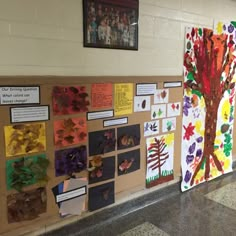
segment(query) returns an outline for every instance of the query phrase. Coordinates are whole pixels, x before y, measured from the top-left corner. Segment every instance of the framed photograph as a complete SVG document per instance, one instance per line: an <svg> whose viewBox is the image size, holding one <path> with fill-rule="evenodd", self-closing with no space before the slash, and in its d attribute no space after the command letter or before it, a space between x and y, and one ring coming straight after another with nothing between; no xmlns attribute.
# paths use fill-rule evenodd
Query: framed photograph
<svg viewBox="0 0 236 236"><path fill-rule="evenodd" d="M84 47L105 48L115 49L119 49L138 50L138 18L139 0L83 0L83 10L84 32Z"/></svg>

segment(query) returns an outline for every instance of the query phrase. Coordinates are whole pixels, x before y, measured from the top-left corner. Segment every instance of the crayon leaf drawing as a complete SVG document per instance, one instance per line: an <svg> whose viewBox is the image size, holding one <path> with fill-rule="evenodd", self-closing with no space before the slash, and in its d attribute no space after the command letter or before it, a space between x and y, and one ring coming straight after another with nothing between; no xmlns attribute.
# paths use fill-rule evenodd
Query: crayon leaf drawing
<svg viewBox="0 0 236 236"><path fill-rule="evenodd" d="M45 213L47 208L47 202L46 189L44 188L36 188L38 189L30 190L30 191L13 194L7 196L7 207L8 223L20 222L28 220L32 220L38 218L40 214Z"/></svg>
<svg viewBox="0 0 236 236"><path fill-rule="evenodd" d="M181 103L179 102L175 102L177 103L171 103L167 104L167 115L168 117L179 116L181 111Z"/></svg>
<svg viewBox="0 0 236 236"><path fill-rule="evenodd" d="M144 125L144 134L145 138L147 136L154 135L159 133L159 120L157 120L155 121L145 122Z"/></svg>
<svg viewBox="0 0 236 236"><path fill-rule="evenodd" d="M169 181L173 179L173 154L174 134L172 133L170 134L147 139L147 165L146 180L146 184L147 188Z"/></svg>
<svg viewBox="0 0 236 236"><path fill-rule="evenodd" d="M163 133L166 132L174 131L176 128L176 117L172 117L174 118L167 118L162 120L162 131Z"/></svg>
<svg viewBox="0 0 236 236"><path fill-rule="evenodd" d="M6 173L7 175L7 188L8 190L13 188L20 192L21 192L23 187L37 183L41 186L41 187L46 185L49 179L47 175L47 169L49 165L49 161L44 154L39 156L37 156L21 158L14 160L8 160L6 165L7 167Z"/></svg>
<svg viewBox="0 0 236 236"><path fill-rule="evenodd" d="M6 154L7 157L19 155L24 154L39 152L45 151L46 147L45 125L45 123L33 123L31 124L18 124L10 126L5 126L4 129L5 136Z"/></svg>
<svg viewBox="0 0 236 236"><path fill-rule="evenodd" d="M115 149L116 142L115 133L115 129L107 129L109 130L104 130L92 132L89 133L89 154L90 156L102 154L114 151Z"/></svg>
<svg viewBox="0 0 236 236"><path fill-rule="evenodd" d="M151 101L150 96L135 96L134 99L134 112L149 111L150 111L150 108L151 104L150 106Z"/></svg>
<svg viewBox="0 0 236 236"><path fill-rule="evenodd" d="M103 173L103 161L101 156L94 156L92 160L90 160L90 167L88 169L89 173L89 177L91 178L95 178L95 177L99 178L102 177Z"/></svg>
<svg viewBox="0 0 236 236"><path fill-rule="evenodd" d="M86 146L82 145L83 146L78 147L55 151L55 166L56 176L60 176L64 175L73 176L74 173L77 173L82 171L86 169L87 167L87 153Z"/></svg>
<svg viewBox="0 0 236 236"><path fill-rule="evenodd" d="M154 98L154 104L163 103L168 103L169 97L169 89L158 89L155 91Z"/></svg>
<svg viewBox="0 0 236 236"><path fill-rule="evenodd" d="M151 118L152 120L156 119L165 118L166 116L166 104L160 104L158 105L152 105L151 108Z"/></svg>
<svg viewBox="0 0 236 236"><path fill-rule="evenodd" d="M53 111L54 115L58 115L73 114L77 113L86 112L88 111L88 107L90 104L88 100L88 95L86 92L86 87L84 86L72 86L68 87L62 86L55 86L52 91L53 109Z"/></svg>
<svg viewBox="0 0 236 236"><path fill-rule="evenodd" d="M200 28L188 28L186 34L186 47L184 57L184 96L183 117L182 132L183 130L182 147L182 156L181 160L183 181L180 185L183 192L202 182L208 181L221 175L232 171L232 150L233 128L234 113L235 93L235 71L236 67L235 46L234 36L236 32L234 25L230 23L228 24L221 24L221 34L215 34L212 29ZM189 152L193 145L196 145L194 151ZM230 32L227 31L230 26ZM225 130L224 127L230 127Z"/></svg>
<svg viewBox="0 0 236 236"><path fill-rule="evenodd" d="M54 138L55 146L57 147L61 147L68 146L84 142L87 140L87 129L86 118L69 118L67 119L54 121Z"/></svg>

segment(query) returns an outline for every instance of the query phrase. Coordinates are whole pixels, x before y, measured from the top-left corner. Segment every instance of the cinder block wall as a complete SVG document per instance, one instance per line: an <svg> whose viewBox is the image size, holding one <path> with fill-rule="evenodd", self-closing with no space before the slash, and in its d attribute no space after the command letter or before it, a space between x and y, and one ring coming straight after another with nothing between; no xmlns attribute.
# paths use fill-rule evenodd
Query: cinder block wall
<svg viewBox="0 0 236 236"><path fill-rule="evenodd" d="M135 51L100 49L83 48L83 39L82 0L0 0L0 75L112 75L182 75L182 63L184 40L184 30L185 26L196 26L213 27L213 19L235 20L236 5L236 1L228 0L140 0L139 35L139 50Z"/></svg>

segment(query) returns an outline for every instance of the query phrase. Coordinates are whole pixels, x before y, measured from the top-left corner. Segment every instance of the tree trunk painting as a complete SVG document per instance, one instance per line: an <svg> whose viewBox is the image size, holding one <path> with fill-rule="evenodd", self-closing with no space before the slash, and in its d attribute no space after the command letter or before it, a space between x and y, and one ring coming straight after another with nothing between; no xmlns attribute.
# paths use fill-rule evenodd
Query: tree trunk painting
<svg viewBox="0 0 236 236"><path fill-rule="evenodd" d="M223 30L230 28L222 24L222 33L220 34L214 34L213 30L203 28L188 28L186 34L186 48L184 56L184 92L183 115L183 124L182 133L183 137L182 144L182 160L181 158L183 180L181 186L182 191L187 190L196 185L202 182L207 181L228 172L232 171L232 139L234 111L235 81L234 77L236 65L234 35L230 33Z"/></svg>
<svg viewBox="0 0 236 236"><path fill-rule="evenodd" d="M174 135L175 134L171 133L166 135L156 137L148 138L146 142L147 142L147 161L146 182L146 187L149 188L162 183L169 181L173 179L173 153L174 139Z"/></svg>

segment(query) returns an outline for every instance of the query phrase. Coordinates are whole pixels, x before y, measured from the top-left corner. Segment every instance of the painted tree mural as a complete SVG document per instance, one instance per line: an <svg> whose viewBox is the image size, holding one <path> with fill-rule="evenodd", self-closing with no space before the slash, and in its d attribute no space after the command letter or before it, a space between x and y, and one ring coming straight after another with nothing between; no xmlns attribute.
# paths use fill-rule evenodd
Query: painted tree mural
<svg viewBox="0 0 236 236"><path fill-rule="evenodd" d="M231 171L232 137L234 102L235 88L234 77L236 65L235 54L235 45L232 34L223 33L221 34L214 34L213 30L203 28L188 28L186 35L186 50L184 56L184 74L185 78L184 85L183 126L182 159L182 172L183 176L182 191L186 190L199 183L210 179Z"/></svg>
<svg viewBox="0 0 236 236"><path fill-rule="evenodd" d="M174 134L172 133L170 134L156 137L148 138L147 141L147 166L146 181L146 185L147 187L151 187L173 179L173 152Z"/></svg>

